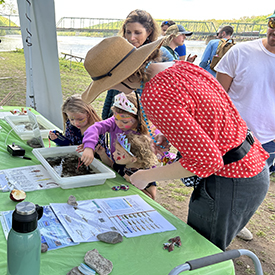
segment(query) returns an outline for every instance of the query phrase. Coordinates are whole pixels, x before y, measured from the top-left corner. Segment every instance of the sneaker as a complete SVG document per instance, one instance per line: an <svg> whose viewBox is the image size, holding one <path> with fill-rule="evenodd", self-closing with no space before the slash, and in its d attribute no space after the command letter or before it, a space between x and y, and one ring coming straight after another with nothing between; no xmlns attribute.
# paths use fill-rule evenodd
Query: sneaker
<svg viewBox="0 0 275 275"><path fill-rule="evenodd" d="M237 238L238 237L246 241L249 241L253 239L253 234L245 227L237 234Z"/></svg>

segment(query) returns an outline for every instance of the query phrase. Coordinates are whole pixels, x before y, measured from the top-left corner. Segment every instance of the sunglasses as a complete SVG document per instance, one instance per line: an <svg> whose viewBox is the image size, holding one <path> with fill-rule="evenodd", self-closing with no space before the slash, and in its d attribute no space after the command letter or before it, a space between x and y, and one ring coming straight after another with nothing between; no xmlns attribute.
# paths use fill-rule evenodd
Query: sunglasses
<svg viewBox="0 0 275 275"><path fill-rule="evenodd" d="M274 29L275 29L275 19L271 19L270 21L269 19L268 26L269 28Z"/></svg>

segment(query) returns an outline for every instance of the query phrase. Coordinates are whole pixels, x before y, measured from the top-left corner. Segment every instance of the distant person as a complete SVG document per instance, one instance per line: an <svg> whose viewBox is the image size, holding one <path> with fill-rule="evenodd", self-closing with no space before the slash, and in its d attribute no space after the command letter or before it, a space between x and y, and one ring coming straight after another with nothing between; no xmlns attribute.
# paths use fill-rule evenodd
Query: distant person
<svg viewBox="0 0 275 275"><path fill-rule="evenodd" d="M267 161L271 173L275 171L274 163L275 155L275 79L274 75L275 61L275 10L274 14L268 17L268 26L266 38L257 39L252 41L238 43L227 52L215 68L217 72L217 80L220 82L238 110L241 116L247 124L248 128L252 131L254 136L260 141L263 147L270 155ZM242 236L244 239L249 240L254 236L245 228L246 235Z"/></svg>
<svg viewBox="0 0 275 275"><path fill-rule="evenodd" d="M203 68L210 73L215 77L216 77L216 72L211 69L210 66L212 60L214 55L215 55L219 44L222 38L223 39L230 39L233 33L233 28L230 26L227 26L220 28L217 33L217 39L210 40L205 49L200 62L199 65L199 66Z"/></svg>
<svg viewBox="0 0 275 275"><path fill-rule="evenodd" d="M210 41L214 39L217 39L217 35L208 35L206 39L205 44L207 45L209 42Z"/></svg>
<svg viewBox="0 0 275 275"><path fill-rule="evenodd" d="M150 43L158 38L160 34L160 28L156 21L153 18L150 13L140 9L136 9L129 13L124 22L119 33L122 37L126 38L126 40L137 48L143 45ZM114 96L118 94L119 92L113 89L108 91L105 100L102 112L102 119L106 119L112 116L111 107L113 104ZM162 54L159 60L163 62L171 61L175 58L170 54L168 50L163 47L161 48Z"/></svg>
<svg viewBox="0 0 275 275"><path fill-rule="evenodd" d="M178 54L179 58L179 60L185 60L186 56L186 46L183 42L183 45L180 45L175 48L175 50ZM164 21L161 23L161 27L162 35L165 36L165 34L168 28L169 27L176 24L175 22L171 20L166 20L168 21Z"/></svg>
<svg viewBox="0 0 275 275"><path fill-rule="evenodd" d="M175 52L176 47L181 46L184 44L184 39L185 41L186 36L190 36L194 33L186 30L183 26L179 25L172 25L167 29L163 45L173 56L175 60L180 60L179 55L176 51ZM190 54L187 59L187 61L193 63L195 60L197 56L197 55L192 56L191 58Z"/></svg>

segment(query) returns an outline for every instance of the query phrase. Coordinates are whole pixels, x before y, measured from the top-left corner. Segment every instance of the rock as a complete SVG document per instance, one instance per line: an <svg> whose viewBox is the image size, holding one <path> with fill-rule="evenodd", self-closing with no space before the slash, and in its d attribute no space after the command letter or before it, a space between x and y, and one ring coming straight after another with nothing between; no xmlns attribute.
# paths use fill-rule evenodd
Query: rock
<svg viewBox="0 0 275 275"><path fill-rule="evenodd" d="M112 262L100 255L99 252L95 249L89 251L85 254L84 261L87 265L93 269L100 275L107 275L110 273L111 273L113 266Z"/></svg>
<svg viewBox="0 0 275 275"><path fill-rule="evenodd" d="M78 204L75 197L72 195L70 196L69 197L67 203L70 205L74 206L78 206Z"/></svg>
<svg viewBox="0 0 275 275"><path fill-rule="evenodd" d="M48 245L44 243L42 243L41 246L41 253L43 253L47 252L48 248Z"/></svg>
<svg viewBox="0 0 275 275"><path fill-rule="evenodd" d="M81 273L78 269L78 267L74 267L73 269L69 271L66 275L83 275L83 273Z"/></svg>
<svg viewBox="0 0 275 275"><path fill-rule="evenodd" d="M109 231L109 232L102 233L97 235L97 238L101 241L107 243L114 244L119 243L123 241L123 238L121 234L117 232L113 231Z"/></svg>
<svg viewBox="0 0 275 275"><path fill-rule="evenodd" d="M37 138L32 138L31 140L27 140L27 143L30 147L35 148L42 148L42 146L39 142Z"/></svg>

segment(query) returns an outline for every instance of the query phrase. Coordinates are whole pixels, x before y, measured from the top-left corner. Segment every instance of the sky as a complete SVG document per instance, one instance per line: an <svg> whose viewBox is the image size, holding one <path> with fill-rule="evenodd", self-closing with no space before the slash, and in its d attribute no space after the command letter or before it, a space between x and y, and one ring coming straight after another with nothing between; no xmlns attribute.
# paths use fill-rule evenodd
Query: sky
<svg viewBox="0 0 275 275"><path fill-rule="evenodd" d="M156 19L167 19L196 20L219 19L238 19L244 16L256 16L273 14L275 7L275 3L271 0L251 1L253 0L236 0L224 1L224 6L222 0L159 0L155 1L151 0L139 0L137 1L131 0L55 0L56 22L62 17L78 17L101 18L113 18L124 19L133 9L142 9L148 12Z"/></svg>
<svg viewBox="0 0 275 275"><path fill-rule="evenodd" d="M263 0L259 1L247 0L230 0L228 1L216 0L159 0L155 1L151 0L99 0L54 0L55 5L56 21L57 22L63 17L77 17L100 18L109 18L124 19L133 9L142 9L148 12L156 19L161 19L166 20L170 19L187 20L198 20L221 19L238 19L245 16L256 16L273 14L275 7L275 2L271 0ZM7 2L12 2L16 6L17 0L4 0Z"/></svg>

